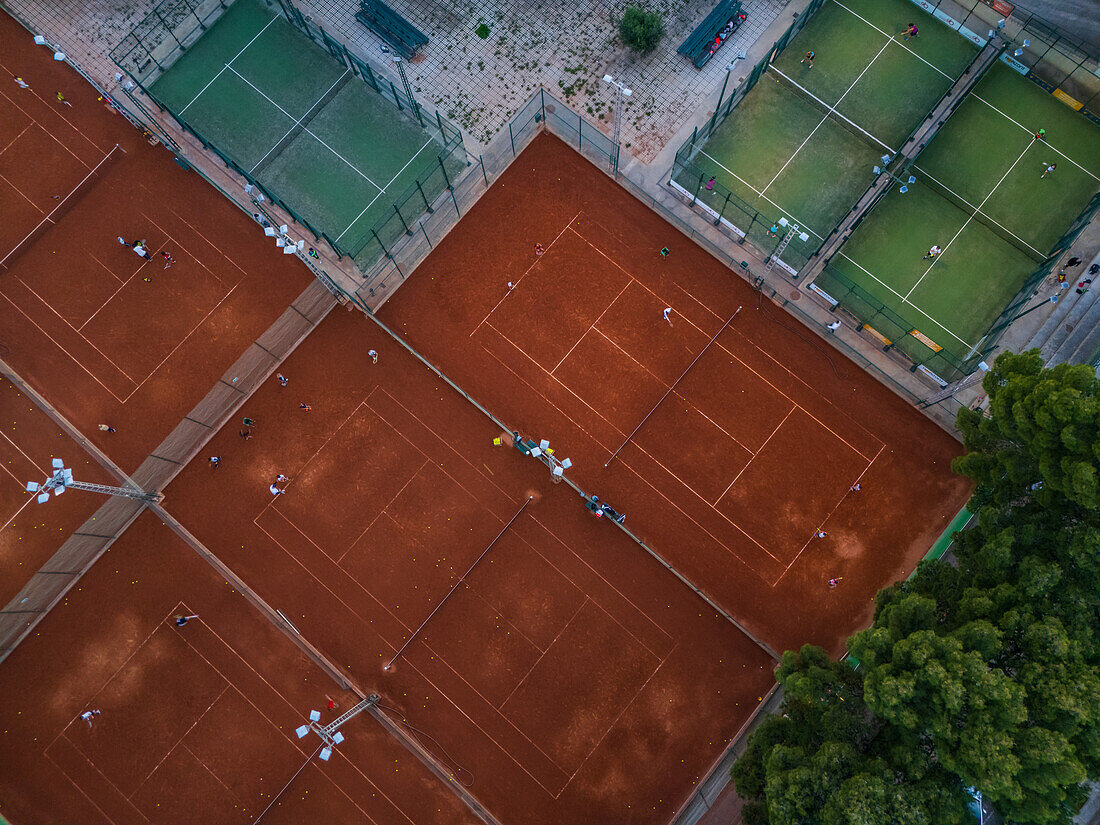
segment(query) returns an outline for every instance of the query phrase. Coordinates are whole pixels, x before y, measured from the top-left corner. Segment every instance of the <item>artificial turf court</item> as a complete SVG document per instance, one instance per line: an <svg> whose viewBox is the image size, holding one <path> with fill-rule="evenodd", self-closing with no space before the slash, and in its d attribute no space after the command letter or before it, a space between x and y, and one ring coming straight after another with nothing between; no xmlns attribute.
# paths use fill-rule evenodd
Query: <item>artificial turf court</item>
<svg viewBox="0 0 1100 825"><path fill-rule="evenodd" d="M336 244L355 253L365 245L374 224L393 215L395 201L419 179L438 181L435 191L424 192L430 201L442 190L446 180L436 167L444 147L408 113L403 113L276 13L251 0L239 0L150 87L154 96Z"/></svg>
<svg viewBox="0 0 1100 825"><path fill-rule="evenodd" d="M5 15L0 15L0 70L23 76L30 89L9 84L0 89L0 190L5 216L0 236L0 258L6 259L0 281L0 343L6 347L4 359L83 433L124 469L133 470L207 391L252 340L263 332L310 282L309 272L276 253L251 220L207 185L197 174L182 171L165 149L151 147L121 115L109 111L82 78L32 43L25 30ZM120 235L128 240L147 239L153 258L145 261L115 240ZM26 245L20 242L66 198L66 210ZM118 143L121 148L72 199L69 194ZM159 252L168 250L177 262L167 271ZM99 432L97 423L114 425L117 434ZM64 93L72 107L57 103L55 89ZM266 261L261 271L250 262L258 257Z"/></svg>
<svg viewBox="0 0 1100 825"><path fill-rule="evenodd" d="M915 161L911 171L917 180L905 195L892 190L852 236L816 283L843 304L858 300L857 313L890 338L902 340L916 360L926 361L931 353L925 345L905 335L915 327L960 360L979 344L989 325L1013 297L1100 186L1100 129L1010 68L998 63L992 68ZM848 292L848 282L909 325L900 327ZM943 253L932 262L922 258L933 244L941 246ZM1053 161L1058 167L1048 178L1040 177L1045 166ZM1042 141L1033 139L1039 127L1048 132Z"/></svg>
<svg viewBox="0 0 1100 825"><path fill-rule="evenodd" d="M702 188L697 195L717 213L722 207L724 186L771 221L786 216L811 235L806 252L816 248L873 180L873 168L884 153L893 154L977 54L976 47L905 0L831 0L818 10L743 100L692 159L695 175L714 176L720 186L710 192ZM786 82L789 78L867 132L866 137ZM920 39L903 40L899 33L914 19L920 24ZM694 195L699 185L685 170L677 182ZM812 68L800 61L808 49L816 53Z"/></svg>

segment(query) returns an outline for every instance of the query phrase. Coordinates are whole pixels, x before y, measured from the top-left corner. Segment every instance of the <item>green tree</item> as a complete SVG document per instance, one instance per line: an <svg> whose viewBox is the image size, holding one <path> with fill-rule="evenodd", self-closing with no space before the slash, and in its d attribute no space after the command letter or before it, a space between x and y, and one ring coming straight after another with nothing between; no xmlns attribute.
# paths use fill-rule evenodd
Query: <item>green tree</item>
<svg viewBox="0 0 1100 825"><path fill-rule="evenodd" d="M731 769L738 793L745 801L744 816L747 825L875 825L886 821L903 825L948 825L966 822L966 798L960 782L929 757L931 752L905 731L874 718L863 701L861 676L850 664L832 661L822 649L806 645L799 652L786 652L776 675L784 690L783 714L766 719L748 739L746 752Z"/></svg>
<svg viewBox="0 0 1100 825"><path fill-rule="evenodd" d="M1002 506L1033 501L1041 505L1068 509L1069 516L1096 521L1100 514L1100 383L1089 366L1062 364L1046 370L1037 349L1021 354L1005 353L998 357L982 382L988 396L991 416L967 409L960 410L957 421L969 453L955 460L953 469L977 482L973 503L980 507L990 504Z"/></svg>
<svg viewBox="0 0 1100 825"><path fill-rule="evenodd" d="M620 35L629 48L640 53L646 53L654 49L665 33L665 27L661 18L657 13L648 11L639 6L628 5L619 24Z"/></svg>

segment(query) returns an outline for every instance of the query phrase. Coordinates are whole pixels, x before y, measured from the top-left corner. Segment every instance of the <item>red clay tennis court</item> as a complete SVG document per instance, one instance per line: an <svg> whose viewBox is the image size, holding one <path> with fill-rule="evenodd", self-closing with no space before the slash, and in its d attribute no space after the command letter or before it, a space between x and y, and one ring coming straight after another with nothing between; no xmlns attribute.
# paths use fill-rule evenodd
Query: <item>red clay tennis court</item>
<svg viewBox="0 0 1100 825"><path fill-rule="evenodd" d="M612 525L592 519L571 489L554 485L516 450L492 446L501 430L359 314L336 313L325 320L280 368L290 385L270 380L241 412L255 420L254 439L244 442L229 425L209 445L223 459L219 467L191 466L167 489L171 512L343 669L429 737L428 748L501 822L668 821L690 787L719 755L772 683L773 659ZM636 771L658 741L664 755L661 775ZM289 476L284 495L273 496L268 487L279 474Z"/></svg>
<svg viewBox="0 0 1100 825"><path fill-rule="evenodd" d="M296 262L277 259L251 221L194 172L184 172L163 147L151 147L122 116L109 110L85 81L42 49L8 15L0 15L0 71L23 77L27 90L9 82L0 88L0 196L5 218L0 230L0 341L9 351L3 358L24 375L67 417L128 470L138 465L238 356L309 283L309 273ZM151 257L143 258L116 240L120 235L129 243L145 238ZM116 427L118 434L107 440L94 427L104 421ZM167 270L162 252L168 252L175 261ZM71 106L55 99L59 90ZM262 255L262 269L251 263Z"/></svg>
<svg viewBox="0 0 1100 825"><path fill-rule="evenodd" d="M572 479L627 512L634 531L723 607L777 650L814 641L834 650L868 616L875 591L912 568L966 500L967 484L949 471L959 444L756 292L555 138L541 134L380 312L380 318L496 414L535 438L545 438L573 460ZM843 586L830 590L825 580L839 576Z"/></svg>
<svg viewBox="0 0 1100 825"><path fill-rule="evenodd" d="M330 762L313 761L298 774L319 741L315 734L299 740L294 731L315 707L326 724L358 700L344 692L166 527L147 512L124 534L108 555L87 574L66 602L53 611L0 669L0 718L6 759L19 761L18 782L9 770L0 775L5 814L15 822L132 823L250 823L262 815L262 823L361 822L395 825L419 822L471 825L478 820L422 765L374 721L362 716ZM101 710L90 725L79 717L85 710ZM178 629L174 615L199 615ZM293 777L292 790L273 799ZM327 710L330 697L339 707Z"/></svg>

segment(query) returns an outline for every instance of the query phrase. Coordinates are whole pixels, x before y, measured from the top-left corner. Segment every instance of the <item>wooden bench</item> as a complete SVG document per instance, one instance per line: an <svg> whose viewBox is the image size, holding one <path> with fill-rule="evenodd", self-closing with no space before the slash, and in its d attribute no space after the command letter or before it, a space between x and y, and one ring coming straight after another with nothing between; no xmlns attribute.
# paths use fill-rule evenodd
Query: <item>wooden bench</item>
<svg viewBox="0 0 1100 825"><path fill-rule="evenodd" d="M741 12L742 5L741 0L722 0L713 10L676 50L689 58L696 67L701 69L746 19L747 15Z"/></svg>
<svg viewBox="0 0 1100 825"><path fill-rule="evenodd" d="M357 20L380 36L396 52L406 59L411 59L421 47L428 43L428 37L381 0L362 0L360 10L355 15Z"/></svg>

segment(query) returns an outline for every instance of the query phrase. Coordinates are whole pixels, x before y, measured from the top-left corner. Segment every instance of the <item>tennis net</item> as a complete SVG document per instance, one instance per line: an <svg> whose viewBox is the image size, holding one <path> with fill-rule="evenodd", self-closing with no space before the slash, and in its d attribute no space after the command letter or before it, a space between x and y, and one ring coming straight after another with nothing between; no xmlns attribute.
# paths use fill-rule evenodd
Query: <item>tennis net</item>
<svg viewBox="0 0 1100 825"><path fill-rule="evenodd" d="M303 131L307 129L314 119L340 92L353 76L349 69L345 72L309 110L261 159L250 171L253 176L257 177L263 173Z"/></svg>
<svg viewBox="0 0 1100 825"><path fill-rule="evenodd" d="M88 173L28 234L0 259L0 270L8 270L19 256L33 245L34 241L60 220L96 183L110 161L126 153L117 143Z"/></svg>
<svg viewBox="0 0 1100 825"><path fill-rule="evenodd" d="M896 155L896 150L839 112L835 107L830 105L772 65L768 67L768 73L773 75L778 84L818 109L822 114L847 130L860 139L891 156Z"/></svg>
<svg viewBox="0 0 1100 825"><path fill-rule="evenodd" d="M995 234L1038 263L1043 262L1047 258L1041 251L1032 246L1009 230L991 217L980 211L979 207L969 202L932 176L914 165L913 170L921 175L918 180L934 192L957 207L962 211L968 214Z"/></svg>

